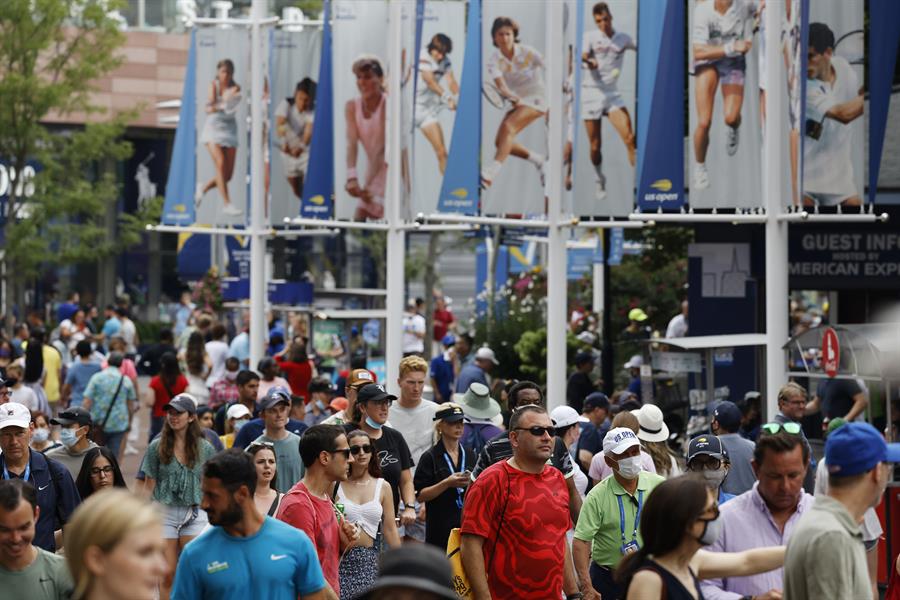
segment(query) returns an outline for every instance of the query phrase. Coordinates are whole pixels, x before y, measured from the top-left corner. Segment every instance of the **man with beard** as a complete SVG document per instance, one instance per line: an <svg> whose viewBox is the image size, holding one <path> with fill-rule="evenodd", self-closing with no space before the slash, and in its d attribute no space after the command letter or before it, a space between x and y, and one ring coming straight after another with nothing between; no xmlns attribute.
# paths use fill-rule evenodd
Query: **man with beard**
<svg viewBox="0 0 900 600"><path fill-rule="evenodd" d="M206 462L203 469L201 507L206 511L211 527L184 549L179 559L171 599L176 600L210 598L225 600L261 597L283 600L337 600L336 596L326 583L312 542L304 532L258 512L253 499L257 479L256 470L251 456L237 449L229 449L216 455Z"/></svg>

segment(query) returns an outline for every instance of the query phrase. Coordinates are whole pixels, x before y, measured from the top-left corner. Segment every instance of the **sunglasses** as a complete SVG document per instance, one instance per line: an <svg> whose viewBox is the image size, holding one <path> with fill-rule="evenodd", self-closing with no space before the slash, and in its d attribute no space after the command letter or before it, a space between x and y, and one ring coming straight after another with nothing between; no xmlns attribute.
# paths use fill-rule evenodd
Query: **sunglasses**
<svg viewBox="0 0 900 600"><path fill-rule="evenodd" d="M247 452L250 452L255 449L262 448L270 449L274 449L274 443L265 441L258 441L250 444L246 449Z"/></svg>
<svg viewBox="0 0 900 600"><path fill-rule="evenodd" d="M528 431L532 435L536 437L542 437L545 433L551 437L555 436L556 428L552 426L546 427L534 426L529 428L517 427L513 430L521 430Z"/></svg>
<svg viewBox="0 0 900 600"><path fill-rule="evenodd" d="M354 445L349 447L350 453L355 456L361 454L370 454L372 451L372 446L369 444L362 445Z"/></svg>
<svg viewBox="0 0 900 600"><path fill-rule="evenodd" d="M332 455L342 454L343 455L345 459L349 459L351 455L351 451L352 449L348 447L348 448L339 449L331 452Z"/></svg>
<svg viewBox="0 0 900 600"><path fill-rule="evenodd" d="M532 403L518 406L514 408L512 412L516 413L526 409L543 409L543 407L537 404Z"/></svg>
<svg viewBox="0 0 900 600"><path fill-rule="evenodd" d="M801 433L801 426L799 423L789 422L783 424L774 422L761 425L761 429L767 433L774 435L778 433L782 430L789 434L796 435Z"/></svg>

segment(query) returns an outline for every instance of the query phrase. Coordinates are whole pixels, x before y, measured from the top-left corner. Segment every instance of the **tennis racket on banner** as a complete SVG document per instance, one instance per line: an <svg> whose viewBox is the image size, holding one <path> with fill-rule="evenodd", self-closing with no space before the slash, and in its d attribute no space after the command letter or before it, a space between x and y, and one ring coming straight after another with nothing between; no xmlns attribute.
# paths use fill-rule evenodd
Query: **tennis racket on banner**
<svg viewBox="0 0 900 600"><path fill-rule="evenodd" d="M482 86L483 97L493 106L498 109L505 111L511 107L511 103L506 97L502 95L494 82L489 80L484 80Z"/></svg>
<svg viewBox="0 0 900 600"><path fill-rule="evenodd" d="M835 54L844 58L852 65L865 65L865 38L863 30L856 30L845 34L840 37L835 44L834 51Z"/></svg>

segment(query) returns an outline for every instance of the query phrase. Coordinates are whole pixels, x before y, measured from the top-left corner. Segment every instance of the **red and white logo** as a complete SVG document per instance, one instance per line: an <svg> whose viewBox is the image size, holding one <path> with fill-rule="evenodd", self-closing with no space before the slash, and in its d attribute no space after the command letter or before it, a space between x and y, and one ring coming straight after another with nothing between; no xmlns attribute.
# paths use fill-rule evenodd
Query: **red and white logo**
<svg viewBox="0 0 900 600"><path fill-rule="evenodd" d="M822 366L823 370L828 377L835 377L839 371L840 351L838 337L834 329L829 327L823 332L822 345Z"/></svg>

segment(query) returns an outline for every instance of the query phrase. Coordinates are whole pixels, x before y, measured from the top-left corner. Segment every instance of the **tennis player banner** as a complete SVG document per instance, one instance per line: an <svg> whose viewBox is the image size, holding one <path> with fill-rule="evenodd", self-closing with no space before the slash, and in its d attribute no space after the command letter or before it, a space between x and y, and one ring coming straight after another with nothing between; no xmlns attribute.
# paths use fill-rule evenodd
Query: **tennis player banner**
<svg viewBox="0 0 900 600"><path fill-rule="evenodd" d="M876 192L881 165L881 160L892 90L892 83L900 41L900 4L895 0L870 0L869 9L869 59L868 63L869 87L869 181L868 200L875 203Z"/></svg>
<svg viewBox="0 0 900 600"><path fill-rule="evenodd" d="M161 222L165 225L191 225L195 220L193 198L196 178L195 163L196 132L195 125L196 29L191 32L190 46L178 122L166 186L166 192Z"/></svg>
<svg viewBox="0 0 900 600"><path fill-rule="evenodd" d="M324 23L321 40L321 58L319 62L318 82L314 87L314 118L308 151L307 168L301 181L301 190L300 215L309 218L327 219L333 217L334 203L334 120L332 59L331 1L325 0L323 18ZM303 81L301 79L296 88L300 91ZM295 93L294 105L296 108L297 100ZM308 134L304 128L304 136Z"/></svg>
<svg viewBox="0 0 900 600"><path fill-rule="evenodd" d="M467 31L456 39L466 42L456 51L464 53L455 114L458 118L452 119L449 111L444 109L437 121L432 121L430 129L442 132L447 120L451 120L452 136L437 204L438 212L459 213L477 216L479 210L479 158L481 121L481 0L469 0ZM433 103L419 102L417 96L416 119L423 136L428 135L429 124L422 112L430 111ZM421 158L416 164L415 190L435 179L427 179L428 162ZM443 2L437 5L446 13L455 8L461 13L465 5ZM443 21L452 22L463 19L463 15L445 14ZM431 32L431 22L426 20L423 35ZM421 56L429 69L434 59ZM433 9L436 3L428 2L426 9ZM416 84L430 87L425 81ZM427 93L417 89L417 95ZM443 88L452 95L452 90ZM426 49L430 56L433 51ZM416 143L422 143L418 137ZM445 72L443 79L448 79Z"/></svg>
<svg viewBox="0 0 900 600"><path fill-rule="evenodd" d="M637 134L638 205L642 211L680 208L684 202L684 118L682 108L684 101L684 6L681 0L642 0L638 17L638 35L641 42L641 51L638 56L638 97Z"/></svg>

